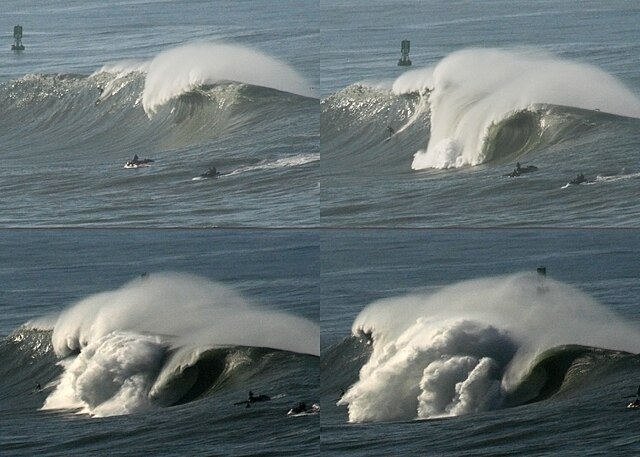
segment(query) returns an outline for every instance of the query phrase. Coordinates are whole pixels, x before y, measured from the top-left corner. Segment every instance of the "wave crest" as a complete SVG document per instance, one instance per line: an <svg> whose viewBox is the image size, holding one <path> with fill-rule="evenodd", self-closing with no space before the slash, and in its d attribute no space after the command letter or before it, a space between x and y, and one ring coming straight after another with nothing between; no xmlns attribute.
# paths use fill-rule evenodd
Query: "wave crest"
<svg viewBox="0 0 640 457"><path fill-rule="evenodd" d="M482 163L490 158L485 155L485 147L490 127L540 104L560 105L591 110L597 110L623 116L640 117L640 100L615 78L594 66L564 60L542 52L520 52L497 49L469 49L450 54L433 69L432 80L425 77L425 84L432 84L433 90L430 95L431 113L431 133L427 149L416 152L412 165L413 169L460 167Z"/></svg>
<svg viewBox="0 0 640 457"><path fill-rule="evenodd" d="M149 115L154 114L160 106L172 99L197 87L231 81L274 89L310 98L317 97L305 79L292 68L286 64L255 50L236 45L227 44L195 43L174 48L161 53L149 64L142 97L142 102L145 112Z"/></svg>

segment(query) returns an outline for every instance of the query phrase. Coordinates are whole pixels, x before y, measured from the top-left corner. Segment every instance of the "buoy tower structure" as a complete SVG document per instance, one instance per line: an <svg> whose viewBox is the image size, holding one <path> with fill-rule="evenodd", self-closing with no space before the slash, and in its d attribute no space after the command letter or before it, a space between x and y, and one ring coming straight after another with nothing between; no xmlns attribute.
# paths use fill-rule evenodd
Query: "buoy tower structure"
<svg viewBox="0 0 640 457"><path fill-rule="evenodd" d="M410 45L410 41L408 40L402 40L401 45L401 57L398 62L398 66L411 66L412 62L409 58Z"/></svg>
<svg viewBox="0 0 640 457"><path fill-rule="evenodd" d="M17 25L15 26L14 27L14 43L11 48L14 51L21 51L25 49L24 45L22 43L23 26Z"/></svg>

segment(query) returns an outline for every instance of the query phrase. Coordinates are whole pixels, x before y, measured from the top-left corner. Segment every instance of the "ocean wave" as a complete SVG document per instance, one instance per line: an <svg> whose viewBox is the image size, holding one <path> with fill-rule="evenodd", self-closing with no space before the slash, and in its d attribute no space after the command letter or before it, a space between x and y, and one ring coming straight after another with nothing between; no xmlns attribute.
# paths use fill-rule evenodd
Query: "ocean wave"
<svg viewBox="0 0 640 457"><path fill-rule="evenodd" d="M353 324L353 337L361 343L346 342L331 350L333 363L339 366L342 355L353 361L353 348L367 354L355 379L341 379L334 384L352 384L338 403L348 407L349 421L356 422L427 419L465 414L513 406L546 399L579 385L596 372L607 375L621 359L636 364L633 354L640 350L640 333L585 294L563 283L529 274L518 274L502 277L467 281L446 287L433 294L392 298L375 302L364 309ZM328 371L339 376L340 371L329 367Z"/></svg>
<svg viewBox="0 0 640 457"><path fill-rule="evenodd" d="M205 43L194 43L164 51L153 59L148 67L142 99L143 107L148 115L154 114L161 105L182 94L190 91L195 87L229 81L270 88L306 97L317 98L316 94L305 80L291 67L271 57L257 51L237 45Z"/></svg>
<svg viewBox="0 0 640 457"><path fill-rule="evenodd" d="M414 170L454 168L509 161L536 151L555 142L578 138L587 126L595 126L598 121L613 118L640 118L640 99L612 76L592 65L566 60L538 50L468 49L450 54L433 67L411 70L398 77L392 84L358 83L341 90L322 101L321 129L323 134L323 147L334 161L338 152L350 159L359 157L355 167L382 160L385 165L405 169L409 166ZM393 129L393 143L385 142L389 137L389 126ZM409 163L397 164L410 154ZM387 160L392 155L396 162Z"/></svg>
<svg viewBox="0 0 640 457"><path fill-rule="evenodd" d="M388 88L370 84L360 83L348 87L322 100L320 124L323 162L334 168L336 173L354 169L365 170L374 162L377 171L381 166L386 170L397 168L408 168L408 164L403 160L410 160L410 155L418 146L428 131L429 119L429 109L426 96L411 93L398 95ZM407 150L406 154L399 156L397 151L390 152L390 146L401 142L401 150ZM391 130L395 133L393 143L389 143Z"/></svg>
<svg viewBox="0 0 640 457"><path fill-rule="evenodd" d="M19 369L20 379L57 379L46 386L47 396L42 409L65 409L95 416L121 415L189 402L218 389L231 379L250 377L276 357L319 356L319 327L308 320L285 313L267 310L251 303L226 286L197 277L174 273L161 273L141 277L116 290L87 297L60 313L51 330L41 321L27 324L2 344L2 360L11 361L21 351L37 362L32 373L25 374L24 368Z"/></svg>
<svg viewBox="0 0 640 457"><path fill-rule="evenodd" d="M431 115L431 131L427 149L416 152L412 165L413 169L460 167L483 163L487 160L485 144L490 127L540 104L565 106L600 111L627 117L640 117L640 99L609 74L591 65L569 61L538 51L512 51L497 49L469 49L450 54L433 69L432 78L433 90L430 95Z"/></svg>
<svg viewBox="0 0 640 457"><path fill-rule="evenodd" d="M311 100L270 88L229 81L188 87L169 100L154 105L155 116L150 120L142 106L147 75L137 69L125 67L106 69L90 76L78 75L27 75L20 79L0 85L0 100L3 112L0 128L4 133L4 146L10 155L22 156L23 151L12 147L13 142L19 144L25 136L31 138L37 155L48 160L76 160L89 155L93 158L117 154L122 158L122 151L148 150L150 143L162 148L179 149L211 140L248 127L290 118L294 110L306 110Z"/></svg>

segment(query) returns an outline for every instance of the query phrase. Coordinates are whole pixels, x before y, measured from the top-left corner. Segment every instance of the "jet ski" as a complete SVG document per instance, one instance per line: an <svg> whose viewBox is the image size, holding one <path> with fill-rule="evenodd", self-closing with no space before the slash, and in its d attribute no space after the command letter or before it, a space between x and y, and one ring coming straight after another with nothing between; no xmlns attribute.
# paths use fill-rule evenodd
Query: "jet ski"
<svg viewBox="0 0 640 457"><path fill-rule="evenodd" d="M139 159L137 155L135 155L134 158L126 162L126 163L123 168L129 169L145 167L151 166L149 165L155 161L152 159Z"/></svg>
<svg viewBox="0 0 640 457"><path fill-rule="evenodd" d="M591 180L587 180L582 173L580 173L574 179L570 181L561 188L563 189L567 188L573 185L579 185L584 183L586 184L596 182Z"/></svg>
<svg viewBox="0 0 640 457"><path fill-rule="evenodd" d="M316 403L313 404L311 408L307 408L304 402L300 402L296 407L290 409L287 414L289 416L303 416L319 414L320 410L320 405Z"/></svg>
<svg viewBox="0 0 640 457"><path fill-rule="evenodd" d="M587 181L583 174L581 173L579 174L578 174L576 178L570 181L569 184L574 185L578 185Z"/></svg>
<svg viewBox="0 0 640 457"><path fill-rule="evenodd" d="M515 168L512 172L506 175L506 176L511 177L517 177L527 173L533 172L538 170L538 167L531 165L529 165L525 167L519 167Z"/></svg>
<svg viewBox="0 0 640 457"><path fill-rule="evenodd" d="M214 178L220 175L220 174L215 167L211 167L204 173L199 176L202 178Z"/></svg>

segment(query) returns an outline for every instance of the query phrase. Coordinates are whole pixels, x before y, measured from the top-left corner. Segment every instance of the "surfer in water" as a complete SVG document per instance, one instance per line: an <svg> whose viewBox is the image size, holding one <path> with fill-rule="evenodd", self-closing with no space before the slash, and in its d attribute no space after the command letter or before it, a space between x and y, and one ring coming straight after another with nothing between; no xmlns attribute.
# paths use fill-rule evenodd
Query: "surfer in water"
<svg viewBox="0 0 640 457"><path fill-rule="evenodd" d="M627 408L631 408L633 409L640 408L640 386L639 386L636 393L636 397L634 401L633 401L627 405Z"/></svg>
<svg viewBox="0 0 640 457"><path fill-rule="evenodd" d="M307 408L305 402L300 402L296 407L292 408L289 412L289 414L298 414L302 413L307 412Z"/></svg>
<svg viewBox="0 0 640 457"><path fill-rule="evenodd" d="M126 163L125 168L136 168L140 166L145 166L155 161L152 159L140 159L136 153L133 158Z"/></svg>
<svg viewBox="0 0 640 457"><path fill-rule="evenodd" d="M516 165L515 169L510 173L506 176L513 177L517 177L522 175L523 174L536 171L539 169L537 167L533 165L529 165L525 167L521 166L520 162L517 162Z"/></svg>
<svg viewBox="0 0 640 457"><path fill-rule="evenodd" d="M248 400L243 401L235 403L235 405L239 405L246 404L246 407L249 408L251 404L257 402L261 402L270 400L270 397L266 395L262 394L257 396L254 395L252 391L249 391L249 393Z"/></svg>
<svg viewBox="0 0 640 457"><path fill-rule="evenodd" d="M392 126L388 126L387 129L388 135L387 139L390 139L396 133Z"/></svg>
<svg viewBox="0 0 640 457"><path fill-rule="evenodd" d="M206 178L216 177L220 175L221 174L217 171L216 167L210 167L206 172L201 175L201 177Z"/></svg>
<svg viewBox="0 0 640 457"><path fill-rule="evenodd" d="M266 395L262 394L257 396L254 396L252 391L250 391L249 394L249 402L254 403L252 402L257 402L270 400L270 397Z"/></svg>
<svg viewBox="0 0 640 457"><path fill-rule="evenodd" d="M584 175L585 174L579 173L574 180L570 181L571 184L580 184L587 181L586 180L586 179Z"/></svg>

